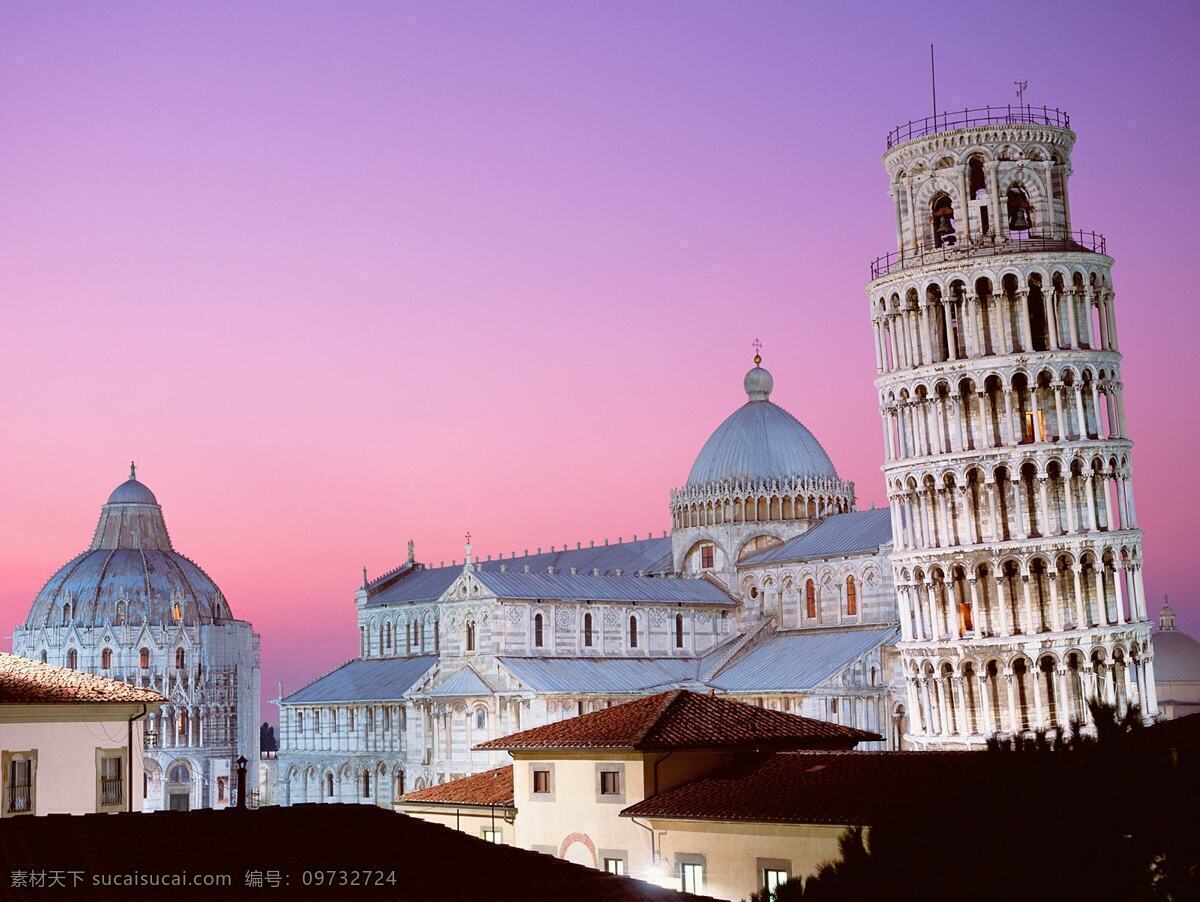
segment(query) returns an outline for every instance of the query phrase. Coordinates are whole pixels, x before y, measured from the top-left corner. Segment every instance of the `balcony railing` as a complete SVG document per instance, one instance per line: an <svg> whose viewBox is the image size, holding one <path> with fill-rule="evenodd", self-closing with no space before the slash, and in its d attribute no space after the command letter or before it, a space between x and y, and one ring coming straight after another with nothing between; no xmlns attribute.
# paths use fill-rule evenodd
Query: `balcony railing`
<svg viewBox="0 0 1200 902"><path fill-rule="evenodd" d="M1093 231L1076 230L1070 232L1054 233L1024 237L985 235L937 247L927 247L891 252L875 259L871 264L871 281L895 272L918 266L974 258L1030 252L1086 252L1107 254L1105 236Z"/></svg>
<svg viewBox="0 0 1200 902"><path fill-rule="evenodd" d="M10 784L7 788L7 811L11 813L28 812L31 806L31 788L29 784Z"/></svg>
<svg viewBox="0 0 1200 902"><path fill-rule="evenodd" d="M101 787L101 805L110 805L119 804L122 800L122 779L119 775L115 777L101 777L100 781Z"/></svg>
<svg viewBox="0 0 1200 902"><path fill-rule="evenodd" d="M1044 106L1039 108L1029 105L1008 106L1001 107L989 107L950 111L899 125L888 134L886 145L890 148L902 142L946 131L989 125L1027 124L1044 125L1062 128L1070 128L1070 117L1065 111Z"/></svg>

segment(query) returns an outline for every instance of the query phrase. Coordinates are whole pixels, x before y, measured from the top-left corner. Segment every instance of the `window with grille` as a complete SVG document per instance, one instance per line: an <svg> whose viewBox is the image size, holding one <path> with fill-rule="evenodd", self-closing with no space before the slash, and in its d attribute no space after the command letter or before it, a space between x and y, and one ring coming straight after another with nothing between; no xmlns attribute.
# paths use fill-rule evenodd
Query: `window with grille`
<svg viewBox="0 0 1200 902"><path fill-rule="evenodd" d="M33 762L31 757L8 761L5 791L5 809L8 814L27 813L32 811L33 790Z"/></svg>
<svg viewBox="0 0 1200 902"><path fill-rule="evenodd" d="M123 756L114 755L102 757L100 763L100 805L105 806L111 806L123 804L123 782L122 775Z"/></svg>
<svg viewBox="0 0 1200 902"><path fill-rule="evenodd" d="M710 545L703 545L701 548L701 568L710 569L714 567L714 546Z"/></svg>

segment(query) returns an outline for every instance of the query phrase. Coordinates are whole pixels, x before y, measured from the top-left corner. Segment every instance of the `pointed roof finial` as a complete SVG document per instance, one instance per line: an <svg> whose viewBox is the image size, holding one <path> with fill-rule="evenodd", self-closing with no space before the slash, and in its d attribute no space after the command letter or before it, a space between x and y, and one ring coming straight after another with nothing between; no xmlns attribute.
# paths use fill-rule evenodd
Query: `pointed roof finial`
<svg viewBox="0 0 1200 902"><path fill-rule="evenodd" d="M368 586L368 571L366 566L364 565L362 569L362 574L363 578L362 587L365 590Z"/></svg>
<svg viewBox="0 0 1200 902"><path fill-rule="evenodd" d="M471 564L471 549L472 551L471 540L472 536L469 530L465 536L465 549L464 566Z"/></svg>
<svg viewBox="0 0 1200 902"><path fill-rule="evenodd" d="M762 343L758 338L755 338L752 344L755 352L754 362L756 366L761 365L762 359L761 355Z"/></svg>
<svg viewBox="0 0 1200 902"><path fill-rule="evenodd" d="M134 461L130 461L130 474L129 478L131 481L136 480L136 465Z"/></svg>

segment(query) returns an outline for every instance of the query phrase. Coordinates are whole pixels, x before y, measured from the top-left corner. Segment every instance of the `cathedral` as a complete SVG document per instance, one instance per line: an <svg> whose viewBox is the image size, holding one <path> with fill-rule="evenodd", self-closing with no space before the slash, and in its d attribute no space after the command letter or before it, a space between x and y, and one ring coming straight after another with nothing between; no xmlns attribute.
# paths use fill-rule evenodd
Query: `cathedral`
<svg viewBox="0 0 1200 902"><path fill-rule="evenodd" d="M220 808L233 804L237 757L247 757L253 787L259 759L259 637L248 622L235 619L222 592L202 568L174 549L156 495L139 480L132 464L129 479L117 486L103 505L90 547L71 559L47 581L13 635L13 653L46 663L92 673L159 692L167 702L146 714L144 810Z"/></svg>
<svg viewBox="0 0 1200 902"><path fill-rule="evenodd" d="M771 400L774 382L758 356L743 382L747 397L702 446L684 485L670 493L670 533L477 560L468 541L462 565L429 567L414 556L360 588L356 596L359 656L281 700L280 804L320 800L388 805L400 794L505 764L503 753L476 748L496 737L678 686L877 732L876 749L980 748L989 736L1087 724L1089 699L1139 707L1147 719L1159 715L1121 378L1111 265L1103 236L1074 228L1068 189L1075 135L1061 110L1002 107L918 120L891 132L884 157L898 248L873 262L866 295L874 342L888 509L856 510L854 491L804 424Z"/></svg>

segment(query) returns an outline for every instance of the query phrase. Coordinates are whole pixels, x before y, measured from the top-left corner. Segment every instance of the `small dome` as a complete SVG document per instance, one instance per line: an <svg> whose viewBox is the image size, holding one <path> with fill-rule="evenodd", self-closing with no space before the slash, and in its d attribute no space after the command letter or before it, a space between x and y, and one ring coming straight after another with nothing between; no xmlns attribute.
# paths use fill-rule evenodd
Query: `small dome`
<svg viewBox="0 0 1200 902"><path fill-rule="evenodd" d="M135 504L150 504L157 505L157 499L149 488L134 478L131 478L116 487L109 497L107 503L112 504L130 503Z"/></svg>
<svg viewBox="0 0 1200 902"><path fill-rule="evenodd" d="M1160 629L1153 634L1152 639L1154 674L1157 683L1182 682L1200 683L1200 643L1187 634L1177 629Z"/></svg>
<svg viewBox="0 0 1200 902"><path fill-rule="evenodd" d="M690 470L687 486L699 486L724 480L774 480L814 478L838 478L833 463L812 433L792 415L768 399L774 385L770 372L757 365L745 375L744 385L749 400L727 418L714 432L702 448Z"/></svg>

